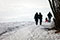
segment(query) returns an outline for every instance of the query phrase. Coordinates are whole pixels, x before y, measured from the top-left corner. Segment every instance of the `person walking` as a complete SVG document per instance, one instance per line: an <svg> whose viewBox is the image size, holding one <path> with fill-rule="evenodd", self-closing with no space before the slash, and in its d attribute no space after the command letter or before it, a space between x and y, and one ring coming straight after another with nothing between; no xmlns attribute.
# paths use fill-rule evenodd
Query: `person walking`
<svg viewBox="0 0 60 40"><path fill-rule="evenodd" d="M50 11L47 15L49 20L47 21L50 22L51 22L52 13L51 15Z"/></svg>
<svg viewBox="0 0 60 40"><path fill-rule="evenodd" d="M36 25L38 25L38 13L37 11L34 17Z"/></svg>
<svg viewBox="0 0 60 40"><path fill-rule="evenodd" d="M40 11L39 15L40 25L42 25L42 15Z"/></svg>

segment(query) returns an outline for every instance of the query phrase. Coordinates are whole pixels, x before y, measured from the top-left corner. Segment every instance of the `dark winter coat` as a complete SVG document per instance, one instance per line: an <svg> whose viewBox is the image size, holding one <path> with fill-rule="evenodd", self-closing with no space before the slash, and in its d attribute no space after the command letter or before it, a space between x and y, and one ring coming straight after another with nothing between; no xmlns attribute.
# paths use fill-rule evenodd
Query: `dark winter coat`
<svg viewBox="0 0 60 40"><path fill-rule="evenodd" d="M39 19L42 19L42 14L40 12L39 17Z"/></svg>
<svg viewBox="0 0 60 40"><path fill-rule="evenodd" d="M35 21L38 21L38 13L36 13L34 17Z"/></svg>
<svg viewBox="0 0 60 40"><path fill-rule="evenodd" d="M47 18L51 18L52 16L53 15L49 12L47 16L49 17Z"/></svg>
<svg viewBox="0 0 60 40"><path fill-rule="evenodd" d="M42 21L42 14L40 12L38 17L40 20L41 23Z"/></svg>

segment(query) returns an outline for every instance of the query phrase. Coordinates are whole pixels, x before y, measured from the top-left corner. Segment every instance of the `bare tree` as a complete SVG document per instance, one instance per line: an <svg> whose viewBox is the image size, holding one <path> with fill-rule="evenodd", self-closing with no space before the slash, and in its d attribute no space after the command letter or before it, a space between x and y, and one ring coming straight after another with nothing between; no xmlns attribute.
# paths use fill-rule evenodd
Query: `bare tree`
<svg viewBox="0 0 60 40"><path fill-rule="evenodd" d="M52 11L54 15L55 19L54 18L55 25L56 26L51 29L55 29L60 30L60 0L48 0Z"/></svg>

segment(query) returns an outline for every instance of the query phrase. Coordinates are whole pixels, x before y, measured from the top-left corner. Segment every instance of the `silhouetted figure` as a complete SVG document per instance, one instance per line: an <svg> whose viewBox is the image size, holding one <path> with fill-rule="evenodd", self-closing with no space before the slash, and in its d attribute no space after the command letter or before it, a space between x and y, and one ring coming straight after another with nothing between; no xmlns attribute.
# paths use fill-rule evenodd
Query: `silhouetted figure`
<svg viewBox="0 0 60 40"><path fill-rule="evenodd" d="M38 14L37 11L34 17L36 24L37 26L38 24Z"/></svg>
<svg viewBox="0 0 60 40"><path fill-rule="evenodd" d="M42 24L42 14L40 12L39 15L40 25Z"/></svg>
<svg viewBox="0 0 60 40"><path fill-rule="evenodd" d="M48 20L49 19L45 18L45 22L48 22Z"/></svg>
<svg viewBox="0 0 60 40"><path fill-rule="evenodd" d="M50 22L51 22L52 13L51 15L50 11L47 15L49 20L47 21Z"/></svg>

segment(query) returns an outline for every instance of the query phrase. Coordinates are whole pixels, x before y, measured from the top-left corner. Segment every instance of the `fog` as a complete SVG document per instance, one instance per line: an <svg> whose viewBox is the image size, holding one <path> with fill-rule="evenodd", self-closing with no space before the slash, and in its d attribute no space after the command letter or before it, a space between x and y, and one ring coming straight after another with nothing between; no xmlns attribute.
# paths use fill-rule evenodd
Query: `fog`
<svg viewBox="0 0 60 40"><path fill-rule="evenodd" d="M46 18L49 11L52 13L52 12L50 8L48 0L0 0L0 22L6 22L13 21L11 22L16 21L34 21L34 15L37 11L38 13L41 12L43 16L43 20Z"/></svg>

